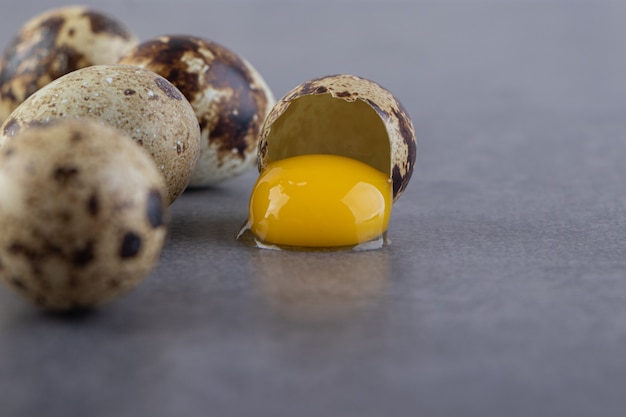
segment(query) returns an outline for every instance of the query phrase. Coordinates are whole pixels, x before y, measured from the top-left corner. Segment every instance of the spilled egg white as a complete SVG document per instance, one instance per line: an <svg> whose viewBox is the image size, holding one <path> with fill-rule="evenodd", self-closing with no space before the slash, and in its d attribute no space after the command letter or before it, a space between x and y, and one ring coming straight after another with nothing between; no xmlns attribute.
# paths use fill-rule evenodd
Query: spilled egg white
<svg viewBox="0 0 626 417"><path fill-rule="evenodd" d="M392 93L377 83L355 75L341 74L323 77L305 82L294 88L276 103L265 120L261 130L258 152L258 171L263 172L269 163L297 155L316 154L330 154L348 157L368 164L389 176L393 183L393 200L397 200L407 187L415 165L417 147L414 126L404 107Z"/></svg>

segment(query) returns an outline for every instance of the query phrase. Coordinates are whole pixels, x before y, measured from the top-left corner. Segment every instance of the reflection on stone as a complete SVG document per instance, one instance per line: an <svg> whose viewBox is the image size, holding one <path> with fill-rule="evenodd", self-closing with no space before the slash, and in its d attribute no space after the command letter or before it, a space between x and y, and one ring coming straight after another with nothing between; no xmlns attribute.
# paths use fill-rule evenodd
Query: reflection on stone
<svg viewBox="0 0 626 417"><path fill-rule="evenodd" d="M276 312L290 319L320 321L342 318L355 313L366 311L375 307L385 294L390 274L388 255L385 250L347 253L311 253L263 250L254 252L251 261L261 290L269 306Z"/></svg>

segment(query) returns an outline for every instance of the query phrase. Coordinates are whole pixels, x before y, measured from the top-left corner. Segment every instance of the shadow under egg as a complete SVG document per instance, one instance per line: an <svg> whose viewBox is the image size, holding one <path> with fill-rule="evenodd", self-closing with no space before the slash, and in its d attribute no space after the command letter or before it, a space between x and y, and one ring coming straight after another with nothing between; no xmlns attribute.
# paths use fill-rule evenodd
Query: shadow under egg
<svg viewBox="0 0 626 417"><path fill-rule="evenodd" d="M250 261L261 292L268 307L274 312L288 319L306 322L325 322L350 317L373 310L384 300L391 274L391 269L387 251L349 252L342 253L255 251L251 255Z"/></svg>

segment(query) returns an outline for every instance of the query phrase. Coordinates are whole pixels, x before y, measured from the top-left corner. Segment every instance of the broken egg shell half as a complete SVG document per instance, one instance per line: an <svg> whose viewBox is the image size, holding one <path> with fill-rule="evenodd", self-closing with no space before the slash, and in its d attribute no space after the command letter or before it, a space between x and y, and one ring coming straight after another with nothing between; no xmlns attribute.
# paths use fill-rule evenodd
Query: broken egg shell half
<svg viewBox="0 0 626 417"><path fill-rule="evenodd" d="M117 63L118 58L138 43L137 37L119 19L89 7L83 6L66 6L47 11L36 16L26 22L6 48L0 62L0 123L5 120L16 107L35 91L57 78L77 69L93 65Z"/></svg>
<svg viewBox="0 0 626 417"><path fill-rule="evenodd" d="M45 126L26 129L0 150L0 274L0 280L20 294L45 309L60 310L96 307L132 289L148 275L158 261L166 235L169 216L167 211L165 183L147 154L119 130L86 120L60 120Z"/></svg>
<svg viewBox="0 0 626 417"><path fill-rule="evenodd" d="M213 185L241 174L255 165L260 126L275 101L271 91L259 73L247 60L220 44L199 37L184 35L162 36L142 42L121 58L119 63L139 66L155 72L167 79L183 93L193 107L201 128L201 154L190 183L192 187Z"/></svg>
<svg viewBox="0 0 626 417"><path fill-rule="evenodd" d="M262 173L271 162L294 156L309 154L330 154L349 157L368 164L389 176L393 183L393 201L397 200L407 187L415 164L417 147L414 127L410 118L403 106L389 91L373 81L354 75L341 74L328 76L304 82L289 92L274 105L262 126L258 150L258 170Z"/></svg>
<svg viewBox="0 0 626 417"><path fill-rule="evenodd" d="M23 129L33 125L41 125L60 118L93 119L122 130L149 153L165 179L168 190L166 200L170 205L187 187L200 153L200 129L193 109L182 93L167 80L154 72L134 66L113 64L93 66L74 71L59 78L40 89L19 105L0 128L0 146L9 141Z"/></svg>

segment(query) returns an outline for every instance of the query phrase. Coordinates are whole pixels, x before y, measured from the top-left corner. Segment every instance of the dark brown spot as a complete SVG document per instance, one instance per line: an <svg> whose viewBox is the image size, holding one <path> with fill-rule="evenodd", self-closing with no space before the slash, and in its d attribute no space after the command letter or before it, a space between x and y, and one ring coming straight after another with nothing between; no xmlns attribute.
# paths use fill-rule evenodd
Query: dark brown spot
<svg viewBox="0 0 626 417"><path fill-rule="evenodd" d="M120 22L104 14L88 10L82 15L89 19L92 33L106 33L121 37L126 40L131 39L132 35Z"/></svg>
<svg viewBox="0 0 626 417"><path fill-rule="evenodd" d="M57 166L53 172L53 176L54 180L64 184L76 177L79 172L78 168L71 166Z"/></svg>
<svg viewBox="0 0 626 417"><path fill-rule="evenodd" d="M129 95L133 95L137 92L135 90L131 89L127 89L125 90L124 91L124 95L131 96Z"/></svg>
<svg viewBox="0 0 626 417"><path fill-rule="evenodd" d="M118 289L121 285L121 284L118 280L114 279L110 279L107 283L108 287L111 289Z"/></svg>
<svg viewBox="0 0 626 417"><path fill-rule="evenodd" d="M123 236L119 254L120 258L124 259L131 258L137 256L141 248L142 242L141 238L137 233L130 231Z"/></svg>
<svg viewBox="0 0 626 417"><path fill-rule="evenodd" d="M352 95L351 93L347 91L342 91L344 92L340 92L336 93L336 96L341 98L350 97Z"/></svg>
<svg viewBox="0 0 626 417"><path fill-rule="evenodd" d="M322 94L327 92L329 90L326 87L322 86L315 88L315 94Z"/></svg>
<svg viewBox="0 0 626 417"><path fill-rule="evenodd" d="M47 248L43 250L38 250L18 242L12 242L7 248L8 252L13 255L18 256L22 256L26 258L32 270L32 272L35 278L42 276L43 274L42 262L46 256L53 254L49 252L46 252Z"/></svg>
<svg viewBox="0 0 626 417"><path fill-rule="evenodd" d="M156 228L164 225L164 209L163 198L160 191L155 189L150 191L148 195L146 209L146 217L150 225L154 228Z"/></svg>
<svg viewBox="0 0 626 417"><path fill-rule="evenodd" d="M8 249L8 252L14 255L22 255L31 260L35 260L40 258L39 254L34 250L18 242L12 242L7 249Z"/></svg>
<svg viewBox="0 0 626 417"><path fill-rule="evenodd" d="M93 261L94 257L94 241L89 241L81 248L73 252L72 258L73 264L78 267L83 267L87 265Z"/></svg>
<svg viewBox="0 0 626 417"><path fill-rule="evenodd" d="M167 97L180 101L184 98L178 89L172 85L169 81L161 77L157 77L159 78L155 78L155 84L165 93Z"/></svg>
<svg viewBox="0 0 626 417"><path fill-rule="evenodd" d="M86 101L89 101L90 99L90 97L89 96L85 96L82 98Z"/></svg>
<svg viewBox="0 0 626 417"><path fill-rule="evenodd" d="M72 221L73 217L73 212L70 210L64 210L59 213L59 217L61 221L65 223L69 223Z"/></svg>
<svg viewBox="0 0 626 417"><path fill-rule="evenodd" d="M403 183L403 179L399 168L397 165L393 167L392 172L393 192L393 194L395 197L402 187Z"/></svg>
<svg viewBox="0 0 626 417"><path fill-rule="evenodd" d="M12 118L10 120L5 123L4 131L3 132L5 136L13 137L14 136L20 131L20 127L21 127L19 123L16 119Z"/></svg>
<svg viewBox="0 0 626 417"><path fill-rule="evenodd" d="M77 276L73 275L69 277L68 282L68 286L71 288L76 288L80 286L80 280Z"/></svg>
<svg viewBox="0 0 626 417"><path fill-rule="evenodd" d="M240 157L244 158L250 143L246 136L257 131L261 122L258 114L263 113L266 103L262 91L253 89L251 85L253 81L238 58L229 55L225 55L213 61L210 71L206 75L208 84L232 90L232 96L221 98L218 108L222 109L218 119L214 126L210 126L207 120L200 120L201 130L209 129L211 142L218 145L221 151L230 153L235 149Z"/></svg>
<svg viewBox="0 0 626 417"><path fill-rule="evenodd" d="M71 143L74 144L82 141L84 138L81 132L75 131L74 131L70 140Z"/></svg>
<svg viewBox="0 0 626 417"><path fill-rule="evenodd" d="M176 146L176 150L179 155L183 152L183 147L181 143L182 142L178 142Z"/></svg>
<svg viewBox="0 0 626 417"><path fill-rule="evenodd" d="M98 198L97 195L93 194L89 197L87 204L87 211L88 211L90 215L94 217L98 215L100 207L100 203Z"/></svg>
<svg viewBox="0 0 626 417"><path fill-rule="evenodd" d="M13 286L23 291L27 290L27 287L23 280L17 277L13 277L10 282L14 285Z"/></svg>
<svg viewBox="0 0 626 417"><path fill-rule="evenodd" d="M73 37L75 34L75 30L74 28L70 28L68 31L68 37Z"/></svg>
<svg viewBox="0 0 626 417"><path fill-rule="evenodd" d="M143 146L143 140L141 139L136 139L136 143L140 146Z"/></svg>
<svg viewBox="0 0 626 417"><path fill-rule="evenodd" d="M202 74L199 74L195 71L190 70L184 56L190 54L201 59L206 59L199 51L203 40L192 36L170 36L166 38L161 38L149 41L143 43L133 51L132 56L122 59L121 63L134 64L142 62L147 62L146 67L163 77L176 87L187 99L193 98L197 92L201 90L200 82Z"/></svg>

